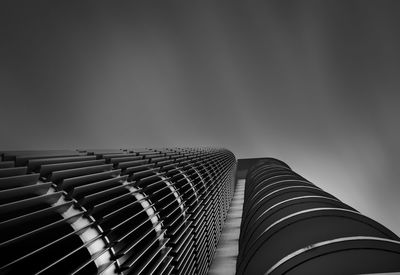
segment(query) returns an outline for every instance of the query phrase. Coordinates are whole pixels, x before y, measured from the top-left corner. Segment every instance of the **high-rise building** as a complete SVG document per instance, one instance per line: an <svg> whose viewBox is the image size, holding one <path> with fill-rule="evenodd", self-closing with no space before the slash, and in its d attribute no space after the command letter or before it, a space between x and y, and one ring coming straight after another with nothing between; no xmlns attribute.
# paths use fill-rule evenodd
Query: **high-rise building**
<svg viewBox="0 0 400 275"><path fill-rule="evenodd" d="M165 149L97 150L30 152L3 152L0 166L0 273L23 274L152 274L206 274L211 264L234 189L234 176L236 161L232 153L223 149L170 148Z"/></svg>
<svg viewBox="0 0 400 275"><path fill-rule="evenodd" d="M400 271L400 240L394 233L375 221L361 214L357 211L316 186L291 170L289 166L281 161L274 159L263 159L249 169L246 179L242 221L239 244L239 252L237 264L237 274L354 274L377 273Z"/></svg>
<svg viewBox="0 0 400 275"><path fill-rule="evenodd" d="M57 151L0 151L0 274L206 274L213 261L235 189L237 178L246 178L236 274L329 274L344 274L400 271L400 239L385 227L361 214L292 171L284 162L272 158L236 160L234 154L226 149L212 148L147 148L143 149Z"/></svg>

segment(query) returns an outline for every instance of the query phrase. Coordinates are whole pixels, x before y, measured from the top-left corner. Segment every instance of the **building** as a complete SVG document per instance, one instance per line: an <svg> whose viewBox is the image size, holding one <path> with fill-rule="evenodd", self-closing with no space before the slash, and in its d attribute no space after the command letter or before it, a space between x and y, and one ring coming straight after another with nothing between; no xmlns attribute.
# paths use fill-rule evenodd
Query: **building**
<svg viewBox="0 0 400 275"><path fill-rule="evenodd" d="M289 166L281 161L274 159L263 159L249 169L246 179L246 184L239 244L239 251L236 274L351 274L380 273L400 271L400 240L394 233L375 221L361 214L357 211L316 186L291 170Z"/></svg>
<svg viewBox="0 0 400 275"><path fill-rule="evenodd" d="M211 266L235 189L236 178L246 177L246 183L237 266L237 274L291 273L298 274L318 273L322 270L344 274L353 272L366 273L400 271L400 239L389 230L336 199L295 173L283 162L269 158L237 161L233 153L225 149L213 148L145 148L145 149L1 152L0 173L0 274L7 274L199 274L206 274Z"/></svg>
<svg viewBox="0 0 400 275"><path fill-rule="evenodd" d="M110 274L118 273L123 274L206 274L212 260L234 189L235 156L227 150L221 149L172 148L167 149L97 150L30 152L4 152L0 164L0 255L0 273L25 274L29 273L46 274L91 274L95 273Z"/></svg>

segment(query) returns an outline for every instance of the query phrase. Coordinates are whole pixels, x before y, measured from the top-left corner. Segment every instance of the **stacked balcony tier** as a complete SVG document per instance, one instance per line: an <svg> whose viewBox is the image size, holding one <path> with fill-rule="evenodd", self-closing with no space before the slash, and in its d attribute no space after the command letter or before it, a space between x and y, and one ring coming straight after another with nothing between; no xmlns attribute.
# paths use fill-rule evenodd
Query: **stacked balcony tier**
<svg viewBox="0 0 400 275"><path fill-rule="evenodd" d="M0 273L19 274L194 274L206 274L210 266L234 191L234 177L236 162L234 155L229 150L214 148L146 148L142 149L56 151L31 151L1 152L0 173Z"/></svg>
<svg viewBox="0 0 400 275"><path fill-rule="evenodd" d="M239 242L239 252L237 264L237 274L347 274L376 273L400 271L400 245L399 238L389 230L375 221L365 216L294 172L284 163L275 159L264 159L250 169L247 173L241 230Z"/></svg>

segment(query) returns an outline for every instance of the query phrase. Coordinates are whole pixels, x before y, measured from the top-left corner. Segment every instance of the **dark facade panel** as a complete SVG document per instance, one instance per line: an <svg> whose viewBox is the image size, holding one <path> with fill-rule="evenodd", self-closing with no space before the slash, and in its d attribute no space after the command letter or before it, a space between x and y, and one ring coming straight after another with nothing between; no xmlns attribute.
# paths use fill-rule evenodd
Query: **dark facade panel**
<svg viewBox="0 0 400 275"><path fill-rule="evenodd" d="M357 211L321 189L294 172L283 162L273 159L263 159L249 169L246 177L245 194L239 246L239 254L237 264L237 274L352 274L389 272L400 271L400 240L395 234L380 224L361 214Z"/></svg>
<svg viewBox="0 0 400 275"><path fill-rule="evenodd" d="M211 264L233 194L236 163L234 155L229 150L208 148L159 148L154 149L98 150L2 152L0 164L0 255L0 273L24 274L28 273L49 274L90 274L94 273L111 274L206 274Z"/></svg>

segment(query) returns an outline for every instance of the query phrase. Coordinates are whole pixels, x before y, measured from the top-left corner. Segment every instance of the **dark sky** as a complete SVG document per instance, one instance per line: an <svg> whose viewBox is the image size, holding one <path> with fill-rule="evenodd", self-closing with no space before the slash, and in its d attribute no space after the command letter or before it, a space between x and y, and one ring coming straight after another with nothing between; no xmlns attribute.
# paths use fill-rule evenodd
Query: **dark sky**
<svg viewBox="0 0 400 275"><path fill-rule="evenodd" d="M106 4L95 1L47 1L27 1L23 5L13 1L2 1L0 5L0 149L111 148L155 146L194 146L203 145L222 146L232 150L240 158L271 156L284 160L296 171L349 204L400 234L400 168L399 124L400 112L400 1L345 1L254 1L250 3L206 1L130 1L129 5L110 1Z"/></svg>

